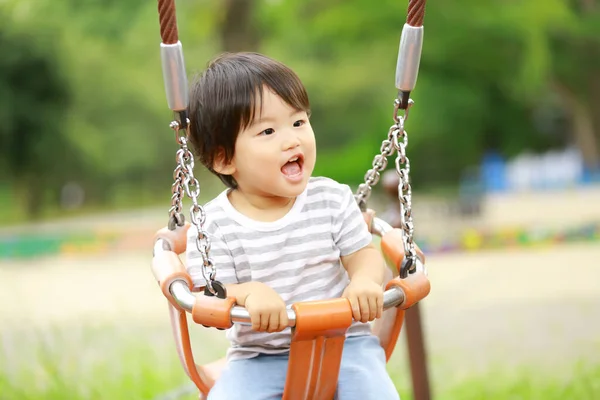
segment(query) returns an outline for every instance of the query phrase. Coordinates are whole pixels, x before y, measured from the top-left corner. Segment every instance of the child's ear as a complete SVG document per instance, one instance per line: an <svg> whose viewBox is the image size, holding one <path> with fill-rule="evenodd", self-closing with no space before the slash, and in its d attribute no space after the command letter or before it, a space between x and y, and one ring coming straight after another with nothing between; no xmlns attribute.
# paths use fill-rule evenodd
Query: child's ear
<svg viewBox="0 0 600 400"><path fill-rule="evenodd" d="M226 162L225 159L225 153L221 148L218 152L214 160L213 165L213 170L218 173L222 175L233 175L236 170L234 161Z"/></svg>

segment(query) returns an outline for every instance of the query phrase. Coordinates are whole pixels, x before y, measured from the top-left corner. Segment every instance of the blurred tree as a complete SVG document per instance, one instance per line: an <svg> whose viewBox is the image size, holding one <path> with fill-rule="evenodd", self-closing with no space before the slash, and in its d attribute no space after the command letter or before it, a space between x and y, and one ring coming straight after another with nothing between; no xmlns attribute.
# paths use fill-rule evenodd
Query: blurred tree
<svg viewBox="0 0 600 400"><path fill-rule="evenodd" d="M257 26L254 22L254 12L256 4L256 0L227 0L222 1L223 13L223 18L220 28L220 33L223 50L231 52L246 51L258 51L260 43L260 38Z"/></svg>
<svg viewBox="0 0 600 400"><path fill-rule="evenodd" d="M148 4L147 0L64 0L57 4L59 2L51 2L52 10L63 9L59 12L72 16L71 18L81 21L86 21L81 25L82 31L85 35L99 37L112 40L118 40L130 30L130 22L135 19Z"/></svg>
<svg viewBox="0 0 600 400"><path fill-rule="evenodd" d="M30 218L38 217L44 206L48 193L55 204L58 200L61 184L64 179L77 171L77 158L70 155L72 147L65 136L65 117L70 105L69 89L66 79L60 72L60 68L54 52L52 32L45 32L45 40L18 29L11 24L3 24L0 28L0 66L0 165L1 174L11 182L15 192L24 204ZM57 158L64 162L56 163Z"/></svg>
<svg viewBox="0 0 600 400"><path fill-rule="evenodd" d="M600 3L596 0L574 0L569 3L577 19L573 28L566 32L555 32L553 36L554 64L553 72L554 78L553 87L560 96L561 103L570 118L574 141L582 153L588 168L600 168L600 102Z"/></svg>
<svg viewBox="0 0 600 400"><path fill-rule="evenodd" d="M162 193L167 200L170 196L169 183L174 165L175 142L168 124L171 116L166 104L160 66L158 16L155 2L143 2L136 0L106 3L89 0L70 9L69 3L41 2L38 12L32 19L37 20L42 13L53 16L48 23L61 28L60 49L65 73L69 78L73 99L65 127L69 141L76 151L85 157L85 180L81 183L85 190L87 204L106 206L117 202L128 205L144 204L146 196L155 201L160 196L154 193ZM72 21L65 25L64 20Z"/></svg>
<svg viewBox="0 0 600 400"><path fill-rule="evenodd" d="M168 126L171 117L165 101L158 47L160 41L156 3L141 0L99 1L3 0L0 9L10 10L2 27L3 71L0 80L0 112L5 122L0 132L2 173L25 192L42 181L25 183L15 175L16 160L24 158L14 148L36 150L36 170L44 169L51 193L68 179L77 179L85 187L87 200L103 205L113 204L117 197L138 205L144 198L168 200L175 144ZM590 166L597 162L600 138L600 61L598 0L530 0L526 2L451 0L428 4L425 20L425 39L418 82L413 95L416 103L407 126L410 136L410 154L415 185L455 184L465 168L478 164L485 151L496 150L509 158L525 150L541 151L573 142L582 150ZM320 148L316 171L353 184L361 180L390 125L398 42L405 19L408 1L332 0L177 0L178 22L190 76L219 51L259 50L292 65L308 87L313 110L312 121Z"/></svg>
<svg viewBox="0 0 600 400"><path fill-rule="evenodd" d="M478 164L485 151L493 150L510 157L527 150L540 151L563 146L572 140L571 130L560 125L565 105L558 102L552 82L556 81L556 71L561 61L570 60L565 70L572 76L579 76L581 69L577 64L581 58L558 54L553 42L556 36L567 37L575 32L600 26L597 21L585 23L570 7L568 0L531 0L525 3L513 3L497 0L487 2L464 0L428 3L425 20L425 39L418 83L413 95L416 103L407 126L412 138L410 151L415 181L433 184L456 183L465 168ZM370 163L369 159L359 168L348 162L350 154L337 158L340 146L347 150L349 142L361 160L367 160L366 151L376 152L389 124L398 42L406 14L406 2L390 0L374 3L364 0L346 1L289 0L285 2L264 2L260 15L260 25L266 28L265 48L297 66L309 86L315 108L313 120L325 157L320 159L325 171L339 171L329 166L329 161L345 162L344 177L360 179ZM548 123L539 124L540 110L547 110L553 117L552 135L548 135ZM599 60L589 60L587 64L592 71L600 71ZM575 92L579 101L587 107L591 102ZM578 141L580 149L588 152L587 145ZM567 48L574 48L571 40Z"/></svg>

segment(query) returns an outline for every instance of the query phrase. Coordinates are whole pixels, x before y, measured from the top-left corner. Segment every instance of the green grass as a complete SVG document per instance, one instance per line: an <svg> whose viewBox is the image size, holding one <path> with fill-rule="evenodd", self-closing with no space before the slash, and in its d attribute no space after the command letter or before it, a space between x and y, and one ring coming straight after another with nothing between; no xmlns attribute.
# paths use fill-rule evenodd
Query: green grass
<svg viewBox="0 0 600 400"><path fill-rule="evenodd" d="M135 328L111 325L73 326L68 329L54 327L35 330L9 330L0 331L0 400L13 400L46 399L50 400L103 399L151 399L189 381L180 366L168 323L163 326L139 326ZM203 351L206 359L198 359L198 364L220 356L221 347L207 346ZM195 334L196 343L207 340L204 336Z"/></svg>
<svg viewBox="0 0 600 400"><path fill-rule="evenodd" d="M50 400L105 399L152 399L189 383L178 362L168 327L145 326L137 329L109 326L81 327L68 330L58 328L33 331L4 331L1 336L0 369L0 399L5 400L46 399ZM559 400L583 400L600 398L600 365L579 364L575 365L565 365L560 369L541 369L533 365L516 369L500 368L461 377L452 376L442 382L432 382L432 391L436 400L468 400L472 399L511 400ZM412 399L406 367L402 367L403 359L395 358L390 365L391 376L396 382L403 400ZM222 343L209 342L207 358L212 359L220 355L224 348ZM196 346L207 341L207 336L195 337ZM189 394L179 398L185 400L197 399L197 395Z"/></svg>
<svg viewBox="0 0 600 400"><path fill-rule="evenodd" d="M524 366L510 372L503 370L486 372L486 374L470 377L461 382L454 385L448 390L441 393L439 399L455 400L495 399L516 400L552 400L556 399L591 400L600 398L600 365L579 364L574 366L565 365L560 369L556 369L551 373L538 371L536 367Z"/></svg>

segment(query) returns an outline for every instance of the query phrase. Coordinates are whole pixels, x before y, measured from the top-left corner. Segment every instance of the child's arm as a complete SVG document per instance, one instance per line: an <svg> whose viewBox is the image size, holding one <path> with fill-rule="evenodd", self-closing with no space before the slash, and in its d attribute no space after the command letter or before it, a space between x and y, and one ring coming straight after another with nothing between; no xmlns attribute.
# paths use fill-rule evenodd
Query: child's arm
<svg viewBox="0 0 600 400"><path fill-rule="evenodd" d="M382 286L385 275L385 271L386 265L383 257L373 244L370 244L365 247L351 254L341 257L342 263L347 271L350 279L350 283L343 293L342 297L348 298L352 306L353 316L356 321L367 322L381 317L383 310L383 290Z"/></svg>
<svg viewBox="0 0 600 400"><path fill-rule="evenodd" d="M349 275L350 279L357 278L361 278L369 279L378 285L381 286L385 277L385 270L386 266L385 261L379 250L372 243L358 251L349 255L341 257L342 262Z"/></svg>
<svg viewBox="0 0 600 400"><path fill-rule="evenodd" d="M246 308L250 315L253 330L257 331L276 332L285 329L288 325L288 320L286 306L279 294L269 286L261 282L254 281L240 284L230 284L226 286L228 297L234 297L237 304Z"/></svg>

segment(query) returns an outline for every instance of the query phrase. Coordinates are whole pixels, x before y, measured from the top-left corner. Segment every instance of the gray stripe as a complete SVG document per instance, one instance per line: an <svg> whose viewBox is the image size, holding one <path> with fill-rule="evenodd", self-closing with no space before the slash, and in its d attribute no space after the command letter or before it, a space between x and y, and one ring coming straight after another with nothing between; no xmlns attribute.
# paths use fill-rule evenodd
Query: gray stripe
<svg viewBox="0 0 600 400"><path fill-rule="evenodd" d="M289 302L290 304L313 300L327 300L323 298L323 293L330 293L330 299L340 297L345 287L346 277L342 270L338 275L334 276L330 281L324 283L319 287L304 291L297 290ZM338 287L340 288L334 291L331 289Z"/></svg>
<svg viewBox="0 0 600 400"><path fill-rule="evenodd" d="M335 196L344 197L344 189L341 187L334 187L330 185L329 186L323 185L317 186L312 186L308 188L307 194L307 198L310 197L325 193L331 195Z"/></svg>
<svg viewBox="0 0 600 400"><path fill-rule="evenodd" d="M240 270L247 271L245 270L251 271L251 268L249 263L247 259L237 260L239 259L234 259L235 268L238 270Z"/></svg>
<svg viewBox="0 0 600 400"><path fill-rule="evenodd" d="M357 223L351 230L343 233L342 234L344 238L344 242L348 241L351 238L359 238L368 236L366 234L365 236L366 230L365 225L361 223Z"/></svg>
<svg viewBox="0 0 600 400"><path fill-rule="evenodd" d="M260 239L268 239L269 237L281 235L280 234L308 227L313 227L317 225L331 224L331 216L327 215L323 216L313 216L307 215L302 219L276 230L260 232ZM223 220L220 224L221 227L232 226L236 228L236 232L223 233L223 239L227 242L235 240L238 238L246 240L256 239L257 235L256 231L247 232L247 229L236 222L232 220Z"/></svg>
<svg viewBox="0 0 600 400"><path fill-rule="evenodd" d="M290 339L290 329L288 328L280 332L275 332L271 333L265 332L253 332L250 326L245 326L246 329L238 331L237 334L236 341L238 345L244 346L246 349L248 345L274 349L285 347L289 347Z"/></svg>
<svg viewBox="0 0 600 400"><path fill-rule="evenodd" d="M250 269L238 270L236 267L236 274L239 284L243 283L250 282L252 277L251 278L251 273Z"/></svg>
<svg viewBox="0 0 600 400"><path fill-rule="evenodd" d="M232 284L239 283L238 279L234 274L230 274L225 272L218 272L215 279L224 284ZM190 270L189 273L195 286L203 286L207 283L200 270L195 273Z"/></svg>
<svg viewBox="0 0 600 400"><path fill-rule="evenodd" d="M231 258L232 256L232 252L231 252L225 248L212 248L212 246L209 252L209 257L226 257ZM192 251L188 253L188 259L192 259L190 260L201 258L201 254L195 247ZM242 249L242 253L237 256L244 254Z"/></svg>
<svg viewBox="0 0 600 400"><path fill-rule="evenodd" d="M276 280L292 277L298 277L298 282L288 284L284 286L277 286L273 288L282 296L286 296L292 295L299 290L299 285L304 286L319 281L323 281L323 276L325 272L331 273L335 274L328 282L313 290L322 292L321 288L329 286L328 285L337 278L338 274L335 270L337 266L333 265L325 270L323 269L322 273L314 273L308 276L306 276L296 269L291 269L293 270L279 272L270 276L268 280L261 280L266 284L272 283ZM332 272L328 271L332 268Z"/></svg>
<svg viewBox="0 0 600 400"><path fill-rule="evenodd" d="M307 245L314 241L331 240L333 235L329 231L325 232L320 232L300 237L287 237L283 242L266 244L262 246L245 248L242 246L231 248L231 254L235 257L243 255L251 256L256 255L260 255L273 252L280 252L286 247L306 244ZM233 245L239 245L239 240L229 242Z"/></svg>
<svg viewBox="0 0 600 400"><path fill-rule="evenodd" d="M314 202L310 203L306 202L303 208L302 211L303 212L315 211L325 209L341 209L342 203L333 199L328 199L326 200L321 200Z"/></svg>
<svg viewBox="0 0 600 400"><path fill-rule="evenodd" d="M334 256L334 252L330 245L326 247L315 247L293 253L285 254L281 254L275 259L258 263L250 267L254 271L262 271L266 269L274 269L275 267L283 262L294 261L306 259L304 266L292 268L296 270L299 268L304 269L308 268L317 262L321 264L325 262L337 262L339 257L331 258ZM322 253L326 253L330 257L324 257Z"/></svg>
<svg viewBox="0 0 600 400"><path fill-rule="evenodd" d="M341 282L345 276L341 267L340 266L338 271L335 271L335 266L332 266L333 271L331 272L332 276L327 280L323 280L323 273L319 273L313 274L307 277L303 276L299 276L299 282L283 286L278 286L276 289L279 294L286 297L291 296L291 302L295 302L299 300L295 296L301 296L307 292L301 288L315 282L322 282L321 284L313 288L307 289L314 294L316 293L320 294L322 299L323 294L329 292L328 288L333 287Z"/></svg>
<svg viewBox="0 0 600 400"><path fill-rule="evenodd" d="M247 253L246 253L244 248L242 247L237 247L235 248L231 248L230 251L230 255L235 259L239 258L243 258Z"/></svg>

